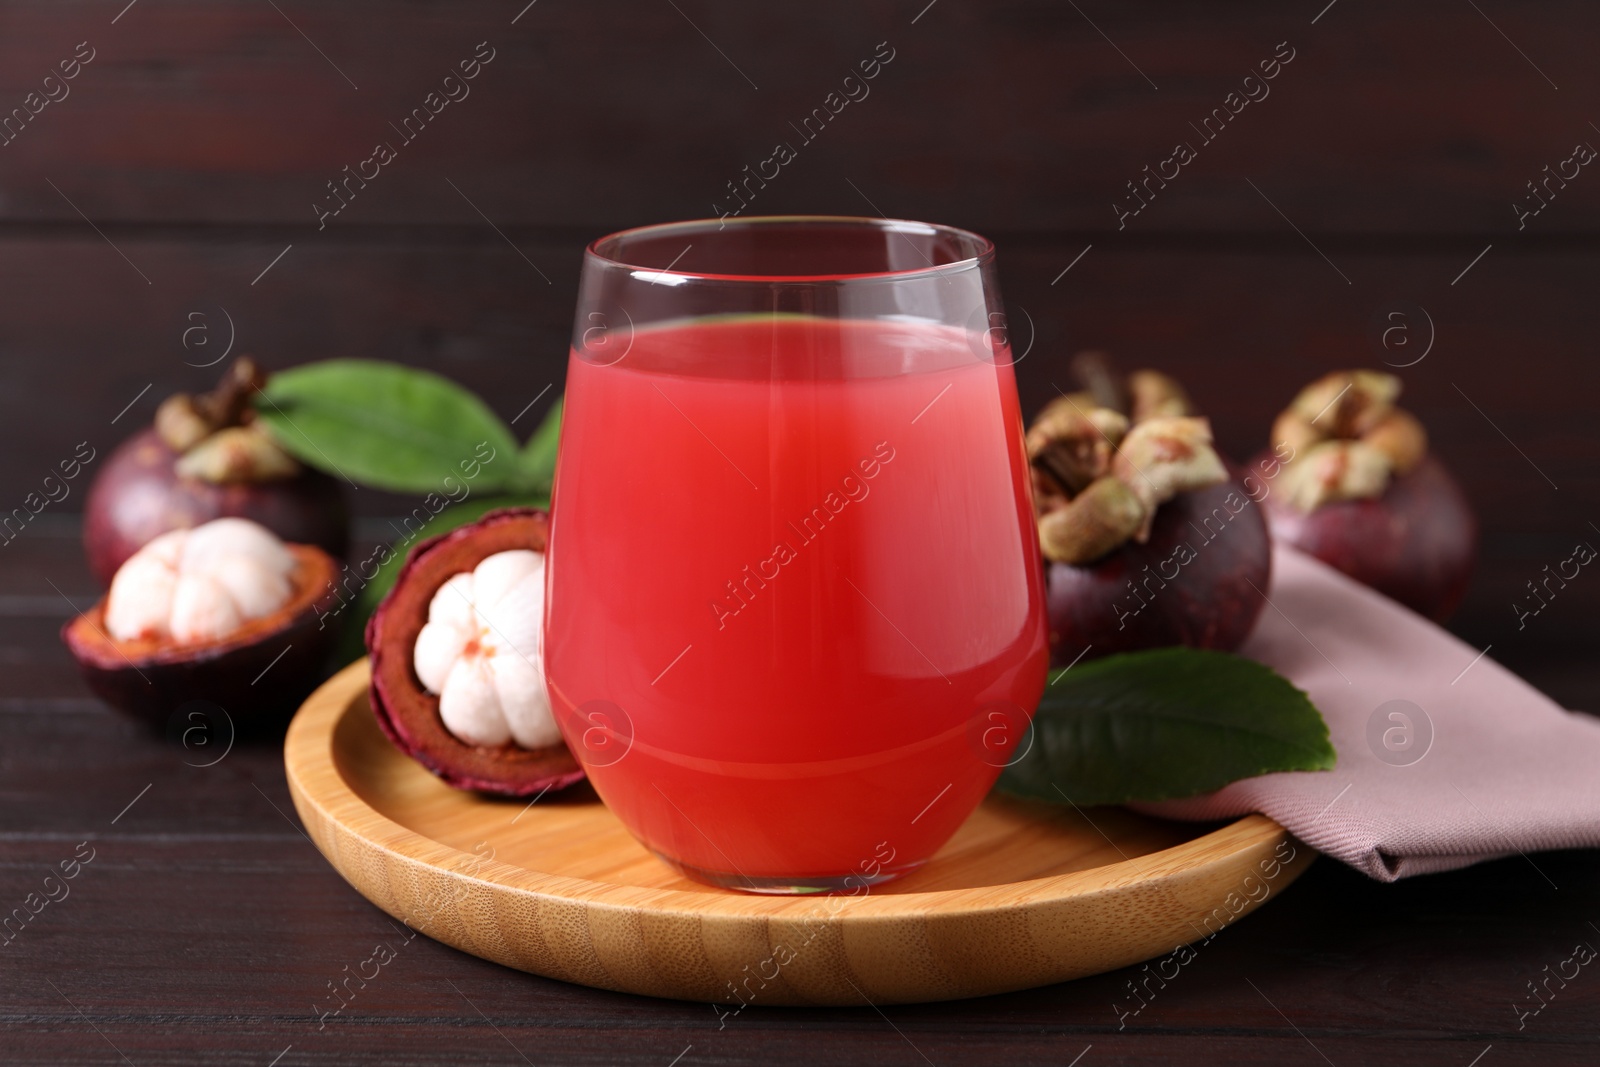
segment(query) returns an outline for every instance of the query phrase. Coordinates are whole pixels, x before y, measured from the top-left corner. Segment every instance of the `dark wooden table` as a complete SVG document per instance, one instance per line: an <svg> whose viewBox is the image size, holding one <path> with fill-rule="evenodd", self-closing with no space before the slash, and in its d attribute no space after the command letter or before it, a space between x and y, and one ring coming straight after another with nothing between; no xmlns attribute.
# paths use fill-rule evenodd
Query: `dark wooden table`
<svg viewBox="0 0 1600 1067"><path fill-rule="evenodd" d="M562 374L582 244L609 229L729 209L728 185L791 140L798 158L757 192L748 212L882 213L968 225L995 238L1017 338L1035 341L1018 374L1029 409L1053 395L1067 354L1090 345L1182 376L1236 457L1260 447L1273 414L1301 383L1332 367L1401 363L1407 398L1483 516L1483 563L1454 630L1570 707L1600 709L1600 581L1577 581L1522 630L1510 605L1600 522L1599 361L1600 175L1549 185L1537 216L1527 185L1600 136L1599 14L1589 5L1508 0L1309 4L922 0L753 5L724 0L456 0L0 2L0 514L8 514L82 440L103 456L173 390L206 388L227 342L275 366L350 354L427 366L466 382L525 434L553 398ZM61 860L93 853L69 891L0 943L0 1063L341 1063L912 1064L1551 1064L1600 1062L1600 979L1588 967L1532 1016L1529 989L1583 942L1600 945L1600 853L1546 854L1385 886L1323 860L1279 900L1220 936L1120 1029L1132 971L976 1002L877 1010L748 1010L722 1028L711 1005L651 1001L543 981L419 939L324 1028L316 1005L392 928L308 844L291 813L277 739L154 738L90 699L54 635L71 610L98 595L76 547L81 485L0 549L0 913L22 905ZM335 216L318 223L328 184L368 155L482 41L493 54L465 98L449 105ZM894 56L812 139L794 128L878 50ZM1195 129L1275 55L1293 55L1215 136ZM1199 151L1136 215L1130 191L1180 140ZM3 124L53 70L83 55L63 98ZM368 489L354 503L371 520L403 509Z"/></svg>
<svg viewBox="0 0 1600 1067"><path fill-rule="evenodd" d="M86 695L54 633L71 609L49 583L80 603L93 594L70 521L41 528L0 555L0 654L7 666L0 749L0 906L18 908L60 861L93 852L64 899L46 904L0 951L0 1063L257 1064L365 1063L642 1064L820 1064L1235 1064L1398 1063L1458 1067L1595 1062L1600 1053L1600 981L1587 968L1533 1017L1528 981L1541 982L1581 942L1600 945L1600 852L1562 853L1495 862L1462 872L1382 886L1326 858L1261 911L1217 936L1134 1016L1133 969L1038 990L954 1004L841 1010L748 1009L722 1026L712 1005L659 1001L577 987L512 971L419 937L335 1018L320 1022L335 985L382 941L397 942L391 921L344 883L303 835L287 795L278 737L243 739L225 753L226 729L164 739L126 721Z"/></svg>

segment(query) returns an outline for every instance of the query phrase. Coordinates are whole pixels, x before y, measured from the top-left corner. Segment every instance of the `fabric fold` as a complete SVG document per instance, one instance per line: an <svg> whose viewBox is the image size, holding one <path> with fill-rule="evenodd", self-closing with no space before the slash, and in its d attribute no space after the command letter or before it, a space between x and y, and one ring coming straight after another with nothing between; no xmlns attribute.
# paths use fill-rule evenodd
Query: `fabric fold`
<svg viewBox="0 0 1600 1067"><path fill-rule="evenodd" d="M1237 782L1207 796L1135 806L1168 819L1209 820L1262 811L1314 848L1383 881L1458 868L1487 859L1522 854L1540 875L1536 851L1600 846L1600 720L1563 709L1487 656L1437 626L1293 548L1277 546L1268 605L1241 653L1272 667L1309 694L1328 722L1339 761L1333 771L1277 773Z"/></svg>

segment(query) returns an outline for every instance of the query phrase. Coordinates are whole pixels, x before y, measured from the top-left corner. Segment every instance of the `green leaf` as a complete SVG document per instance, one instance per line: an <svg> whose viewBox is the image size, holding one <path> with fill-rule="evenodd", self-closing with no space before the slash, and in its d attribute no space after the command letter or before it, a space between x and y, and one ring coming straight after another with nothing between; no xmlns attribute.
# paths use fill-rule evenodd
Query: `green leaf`
<svg viewBox="0 0 1600 1067"><path fill-rule="evenodd" d="M347 573L361 575L375 568L375 574L343 611L342 630L336 656L337 663L342 666L365 655L364 632L368 618L392 588L399 571L412 551L422 542L477 520L490 511L500 508L518 506L548 507L548 498L518 495L470 499L449 507L432 518L411 541L391 545L392 553L386 561L377 564L381 554L375 551L363 560L353 562Z"/></svg>
<svg viewBox="0 0 1600 1067"><path fill-rule="evenodd" d="M1034 718L1033 743L1024 756L1003 772L998 787L1010 793L1084 806L1181 798L1210 792L1234 781L1271 772L1330 770L1337 760L1325 722L1306 694L1266 666L1231 654L1182 648L1171 648L1106 657L1054 674Z"/></svg>
<svg viewBox="0 0 1600 1067"><path fill-rule="evenodd" d="M563 398L558 396L540 425L518 455L517 460L519 478L518 487L529 491L548 494L553 479L563 411Z"/></svg>
<svg viewBox="0 0 1600 1067"><path fill-rule="evenodd" d="M515 482L519 447L509 429L479 398L456 383L434 373L383 362L339 359L313 363L274 373L255 401L255 410L283 446L308 465L365 486L410 493L447 492L445 480L467 481L470 470L474 490L495 492Z"/></svg>

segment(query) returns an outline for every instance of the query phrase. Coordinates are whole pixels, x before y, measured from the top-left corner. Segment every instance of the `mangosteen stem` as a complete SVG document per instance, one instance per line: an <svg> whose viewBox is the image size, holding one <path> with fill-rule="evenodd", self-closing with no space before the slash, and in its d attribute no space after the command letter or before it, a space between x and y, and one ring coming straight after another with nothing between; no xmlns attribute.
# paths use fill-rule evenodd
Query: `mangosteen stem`
<svg viewBox="0 0 1600 1067"><path fill-rule="evenodd" d="M1126 415L1129 411L1126 394L1119 378L1114 371L1109 356L1100 351L1085 351L1077 354L1072 361L1072 370L1080 382L1093 395L1097 405Z"/></svg>
<svg viewBox="0 0 1600 1067"><path fill-rule="evenodd" d="M214 390L196 399L196 403L216 428L239 425L252 393L258 390L265 384L266 376L250 356L240 356L231 364Z"/></svg>

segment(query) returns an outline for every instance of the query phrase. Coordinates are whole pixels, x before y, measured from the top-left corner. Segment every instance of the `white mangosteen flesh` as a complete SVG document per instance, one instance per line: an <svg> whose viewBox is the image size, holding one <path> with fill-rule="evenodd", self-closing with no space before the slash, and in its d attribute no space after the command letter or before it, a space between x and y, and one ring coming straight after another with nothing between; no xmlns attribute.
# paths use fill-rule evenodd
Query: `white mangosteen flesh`
<svg viewBox="0 0 1600 1067"><path fill-rule="evenodd" d="M295 557L278 537L259 524L240 518L221 518L189 530L175 530L156 537L127 560L116 573L108 595L105 619L110 636L118 640L159 639L188 644L224 639L250 621L273 613L291 599Z"/></svg>
<svg viewBox="0 0 1600 1067"><path fill-rule="evenodd" d="M440 587L430 602L428 621L419 633L412 659L417 676L428 692L438 696L442 721L452 735L469 745L494 746L512 742L525 749L536 749L558 744L562 739L553 717L544 680L542 631L545 570L544 554L529 550L511 550L488 556L472 571L455 574Z"/></svg>

